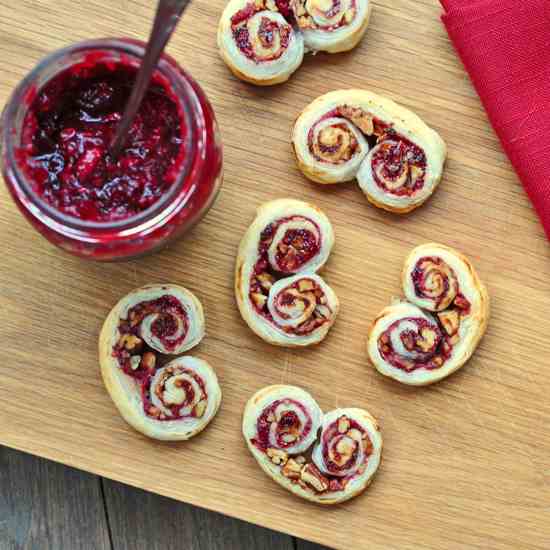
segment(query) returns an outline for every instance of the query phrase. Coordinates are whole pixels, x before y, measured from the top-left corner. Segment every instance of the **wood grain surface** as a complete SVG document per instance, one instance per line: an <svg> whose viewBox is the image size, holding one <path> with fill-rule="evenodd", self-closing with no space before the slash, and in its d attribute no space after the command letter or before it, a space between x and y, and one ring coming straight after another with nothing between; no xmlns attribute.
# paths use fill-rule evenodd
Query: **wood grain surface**
<svg viewBox="0 0 550 550"><path fill-rule="evenodd" d="M225 185L215 207L189 237L154 256L126 263L102 265L81 261L57 251L28 226L2 187L0 203L0 305L1 379L0 443L334 547L350 549L548 548L550 537L550 381L550 249L537 220L486 119L483 109L438 20L440 9L436 0L376 0L371 25L362 46L347 55L310 57L288 84L272 89L255 89L236 80L217 57L214 31L224 0L194 0L168 50L202 83L216 109L225 142ZM102 386L97 361L97 337L103 319L119 297L140 284L167 280L187 286L201 298L207 315L207 336L195 353L216 367L225 396L218 417L200 437L181 445L154 443L131 430L120 418ZM369 206L355 184L324 190L305 180L295 168L288 139L292 121L303 107L322 92L349 86L373 89L413 109L444 136L450 150L442 186L425 206L408 217L398 218ZM324 275L341 299L342 311L333 331L319 348L301 351L280 350L263 343L248 330L236 310L232 289L232 271L237 245L260 202L286 196L308 200L323 208L334 224L338 240ZM399 272L409 249L432 239L459 248L471 258L493 297L493 315L486 336L472 362L449 379L426 389L407 388L382 378L366 364L365 339L368 323L393 296L400 295ZM354 405L367 408L380 420L385 440L384 460L376 480L364 496L330 510L297 500L266 477L248 452L239 430L245 400L260 387L277 382L294 383L312 392L324 409ZM110 35L146 37L154 3L147 1L0 0L0 101L4 102L13 86L46 52L77 40Z"/></svg>
<svg viewBox="0 0 550 550"><path fill-rule="evenodd" d="M138 489L12 449L0 446L0 549L9 550L243 550L325 550L322 546L295 539L287 535Z"/></svg>

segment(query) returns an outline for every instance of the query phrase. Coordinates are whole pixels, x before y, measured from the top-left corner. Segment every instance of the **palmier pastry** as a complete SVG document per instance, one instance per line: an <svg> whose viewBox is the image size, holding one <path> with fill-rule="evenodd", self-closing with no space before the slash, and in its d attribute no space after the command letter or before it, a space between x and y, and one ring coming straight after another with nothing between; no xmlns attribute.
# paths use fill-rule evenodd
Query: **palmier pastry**
<svg viewBox="0 0 550 550"><path fill-rule="evenodd" d="M406 384L415 385L424 385L439 381L463 366L475 351L486 329L489 316L489 299L487 291L468 259L457 251L443 245L431 243L415 248L406 260L402 276L402 283L407 301L396 303L385 308L377 317L371 327L368 339L368 357L379 372Z"/></svg>
<svg viewBox="0 0 550 550"><path fill-rule="evenodd" d="M388 99L364 90L338 90L323 95L306 107L296 120L292 133L292 142L299 169L312 181L323 184L334 184L356 179L369 201L379 208L398 213L410 212L425 202L435 190L441 180L446 154L446 146L438 133L426 125L417 115Z"/></svg>
<svg viewBox="0 0 550 550"><path fill-rule="evenodd" d="M258 391L246 405L243 418L243 434L251 452L263 470L280 485L302 498L322 504L335 504L352 498L364 491L370 483L380 463L382 448L382 439L377 422L367 411L357 408L340 408L324 414L312 396L300 388L286 385L273 385Z"/></svg>
<svg viewBox="0 0 550 550"><path fill-rule="evenodd" d="M152 438L163 440L187 440L203 430L216 414L221 400L221 392L215 372L205 361L190 356L180 357L168 361L168 356L182 353L197 345L204 336L205 323L202 305L191 292L181 286L171 285L150 285L136 290L121 299L108 315L100 334L99 347L101 371L106 388L123 418L135 429Z"/></svg>
<svg viewBox="0 0 550 550"><path fill-rule="evenodd" d="M331 53L346 51L355 47L365 33L370 18L371 0L230 0L221 17L218 28L218 47L223 60L238 78L256 85L273 85L286 81L301 65L305 52L325 51Z"/></svg>
<svg viewBox="0 0 550 550"><path fill-rule="evenodd" d="M235 281L236 300L242 316L252 330L267 342L282 346L306 346L321 342L335 321L339 308L339 302L334 292L317 273L327 261L334 242L334 233L328 218L317 208L304 202L290 199L279 199L264 204L258 209L257 216L241 241L236 262Z"/></svg>

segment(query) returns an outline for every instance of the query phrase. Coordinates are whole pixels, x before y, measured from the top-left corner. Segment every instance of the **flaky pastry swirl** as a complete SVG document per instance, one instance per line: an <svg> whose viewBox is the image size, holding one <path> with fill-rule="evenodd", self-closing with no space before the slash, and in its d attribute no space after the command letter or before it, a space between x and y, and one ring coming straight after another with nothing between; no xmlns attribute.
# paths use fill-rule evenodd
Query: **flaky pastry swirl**
<svg viewBox="0 0 550 550"><path fill-rule="evenodd" d="M292 133L292 143L299 168L310 180L323 184L334 184L356 179L369 201L379 208L398 213L407 213L424 203L432 194L441 180L446 153L446 146L439 134L429 127L415 114L390 100L366 90L335 90L318 98L305 108L296 120Z"/></svg>
<svg viewBox="0 0 550 550"><path fill-rule="evenodd" d="M286 81L302 63L305 51L325 51L331 53L346 51L355 47L364 34L369 22L371 7L371 0L230 0L221 16L218 28L218 45L221 57L235 75L245 81L258 85L273 85Z"/></svg>
<svg viewBox="0 0 550 550"><path fill-rule="evenodd" d="M190 356L178 357L166 363L166 356L182 353L197 345L204 336L205 324L202 306L196 297L184 287L173 285L150 285L133 291L119 301L109 314L103 326L99 341L100 366L105 386L123 418L135 429L152 438L163 440L184 440L192 437L204 429L217 412L221 399L221 392L215 372L205 361Z"/></svg>
<svg viewBox="0 0 550 550"><path fill-rule="evenodd" d="M269 343L284 346L306 346L320 342L326 335L336 319L339 308L339 302L334 292L317 273L327 261L334 242L334 233L328 218L317 208L304 202L291 199L279 199L264 204L258 209L257 216L243 237L238 252L235 273L235 291L237 303L243 318L254 332Z"/></svg>
<svg viewBox="0 0 550 550"><path fill-rule="evenodd" d="M406 384L415 385L425 385L441 380L464 365L475 351L486 329L489 317L489 299L487 291L468 259L457 251L440 244L430 243L415 248L406 259L402 275L402 284L407 301L396 303L387 307L380 313L371 326L368 339L368 357L379 372Z"/></svg>
<svg viewBox="0 0 550 550"><path fill-rule="evenodd" d="M382 448L382 439L377 422L367 411L357 408L337 409L324 414L312 396L301 388L285 385L273 385L258 391L247 403L243 417L243 435L252 454L263 470L280 485L302 498L322 504L335 504L355 497L367 488L380 463Z"/></svg>

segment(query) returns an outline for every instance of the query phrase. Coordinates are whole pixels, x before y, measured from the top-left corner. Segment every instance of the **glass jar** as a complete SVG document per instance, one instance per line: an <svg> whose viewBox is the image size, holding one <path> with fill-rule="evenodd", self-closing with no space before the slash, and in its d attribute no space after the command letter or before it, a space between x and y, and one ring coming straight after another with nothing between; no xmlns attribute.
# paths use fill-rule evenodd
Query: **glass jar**
<svg viewBox="0 0 550 550"><path fill-rule="evenodd" d="M101 39L79 43L54 52L39 63L15 89L4 110L0 123L0 164L5 183L22 213L40 233L57 246L79 256L96 260L116 260L129 258L153 251L186 232L203 217L211 206L220 188L222 179L222 146L212 107L198 84L169 56L163 54L155 74L165 82L172 101L176 103L180 121L185 133L180 145L181 161L174 169L172 183L151 206L124 219L99 221L84 219L56 208L38 193L28 169L24 165L21 154L29 139L29 128L25 129L27 115L33 103L48 82L72 67L81 67L81 63L125 63L137 67L144 54L144 43L123 39Z"/></svg>

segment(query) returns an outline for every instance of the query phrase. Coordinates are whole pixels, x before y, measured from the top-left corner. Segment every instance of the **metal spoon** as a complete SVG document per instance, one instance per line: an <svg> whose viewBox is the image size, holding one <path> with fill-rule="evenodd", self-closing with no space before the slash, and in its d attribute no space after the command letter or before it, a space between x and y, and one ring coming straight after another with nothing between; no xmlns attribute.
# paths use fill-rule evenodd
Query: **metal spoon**
<svg viewBox="0 0 550 550"><path fill-rule="evenodd" d="M114 138L111 143L110 152L116 159L126 140L128 131L147 91L151 78L160 57L172 35L182 15L190 0L159 0L153 25L142 62L128 102L126 106L121 120L117 128Z"/></svg>

